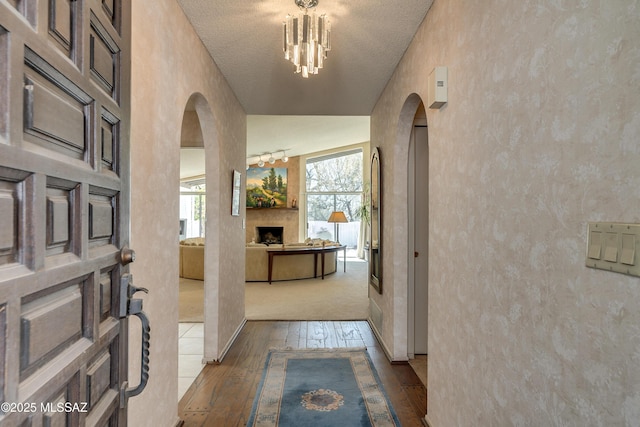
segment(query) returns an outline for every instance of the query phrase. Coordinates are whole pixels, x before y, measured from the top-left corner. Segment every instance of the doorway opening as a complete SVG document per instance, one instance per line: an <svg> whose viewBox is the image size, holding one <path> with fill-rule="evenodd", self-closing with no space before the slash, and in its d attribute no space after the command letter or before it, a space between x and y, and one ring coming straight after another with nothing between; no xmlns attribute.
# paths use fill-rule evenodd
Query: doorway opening
<svg viewBox="0 0 640 427"><path fill-rule="evenodd" d="M183 118L180 149L180 197L179 234L179 289L178 362L178 402L204 367L204 337L205 287L204 266L206 206L205 161L205 153L203 135L198 115L191 99L185 109Z"/></svg>
<svg viewBox="0 0 640 427"><path fill-rule="evenodd" d="M411 125L409 144L408 169L408 212L409 216L408 267L408 353L411 365L426 387L427 383L428 325L428 256L429 228L429 154L427 121L425 107L421 101L415 112Z"/></svg>

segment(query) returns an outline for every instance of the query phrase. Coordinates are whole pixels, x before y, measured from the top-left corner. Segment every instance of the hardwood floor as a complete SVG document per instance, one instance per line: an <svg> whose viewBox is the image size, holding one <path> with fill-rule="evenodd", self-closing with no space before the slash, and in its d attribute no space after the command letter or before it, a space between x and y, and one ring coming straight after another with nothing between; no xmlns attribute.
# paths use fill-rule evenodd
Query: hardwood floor
<svg viewBox="0 0 640 427"><path fill-rule="evenodd" d="M366 321L248 321L221 364L206 366L180 401L178 410L185 427L200 426L231 427L236 426L245 426L250 414L254 397L260 380L268 351L273 348L311 348L366 347L401 423L405 427L423 427L422 420L426 412L426 390L409 364L390 364Z"/></svg>

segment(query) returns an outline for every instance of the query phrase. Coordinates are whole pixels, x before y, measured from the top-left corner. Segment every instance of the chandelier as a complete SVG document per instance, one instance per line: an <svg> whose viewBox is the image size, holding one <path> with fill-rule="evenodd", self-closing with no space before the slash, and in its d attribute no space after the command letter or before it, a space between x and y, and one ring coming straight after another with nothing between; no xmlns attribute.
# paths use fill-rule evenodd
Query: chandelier
<svg viewBox="0 0 640 427"><path fill-rule="evenodd" d="M295 0L296 5L302 10L296 17L288 13L283 24L283 47L285 59L289 60L294 64L296 73L302 73L302 77L308 78L309 74L318 74L318 70L322 68L328 52L331 48L330 32L331 28L329 20L325 14L317 16L314 8L318 5L318 0ZM314 9L309 16L309 9Z"/></svg>

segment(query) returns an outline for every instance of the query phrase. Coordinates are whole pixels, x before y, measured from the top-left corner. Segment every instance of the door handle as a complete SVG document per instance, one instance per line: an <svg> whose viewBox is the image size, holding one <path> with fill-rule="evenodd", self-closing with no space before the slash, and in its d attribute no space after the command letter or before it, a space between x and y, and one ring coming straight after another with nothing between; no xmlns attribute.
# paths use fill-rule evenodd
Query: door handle
<svg viewBox="0 0 640 427"><path fill-rule="evenodd" d="M123 266L133 262L135 261L136 257L135 251L131 249L126 245L121 248L119 261Z"/></svg>
<svg viewBox="0 0 640 427"><path fill-rule="evenodd" d="M419 256L419 252L415 251L414 254L414 258L420 257Z"/></svg>
<svg viewBox="0 0 640 427"><path fill-rule="evenodd" d="M128 387L128 382L124 382L120 391L120 407L125 409L128 398L138 395L145 389L149 378L150 330L150 326L148 318L142 309L143 307L143 299L133 299L134 294L141 291L148 294L148 289L140 287L136 287L132 285L132 275L127 273L122 275L120 286L120 318L124 318L134 314L141 320L142 331L140 381L136 387Z"/></svg>

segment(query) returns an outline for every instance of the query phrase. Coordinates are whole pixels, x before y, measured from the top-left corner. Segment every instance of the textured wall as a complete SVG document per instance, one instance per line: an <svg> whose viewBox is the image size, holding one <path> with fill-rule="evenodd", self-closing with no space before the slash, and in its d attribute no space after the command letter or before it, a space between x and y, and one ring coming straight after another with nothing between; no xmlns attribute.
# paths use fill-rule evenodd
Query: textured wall
<svg viewBox="0 0 640 427"><path fill-rule="evenodd" d="M204 142L199 118L197 111L185 111L181 127L181 147L204 147Z"/></svg>
<svg viewBox="0 0 640 427"><path fill-rule="evenodd" d="M406 268L406 180L407 144L406 129L415 110L416 94L426 100L428 74L435 65L449 67L449 104L441 110L428 110L430 166L429 350L428 419L434 427L482 425L640 426L640 279L584 267L587 221L640 222L640 1L546 0L533 2L436 0L402 61L382 95L372 115L372 146L382 146L385 205L385 294L374 297L385 313L384 340L398 359L406 350Z"/></svg>
<svg viewBox="0 0 640 427"><path fill-rule="evenodd" d="M149 383L144 393L130 400L130 426L173 426L177 423L178 267L179 169L181 128L185 106L193 93L202 130L207 160L207 211L205 356L216 359L244 319L244 289L242 277L236 273L244 270L244 234L241 217L231 217L232 169L244 171L246 152L246 117L238 102L198 38L175 0L161 0L152 3L133 1L132 129L131 133L132 181L132 217L131 246L137 251L137 259L132 268L136 285L149 288L149 295L145 297L144 308L150 317L151 329L151 367ZM132 367L137 364L139 331L132 327ZM131 382L138 381L135 373Z"/></svg>

